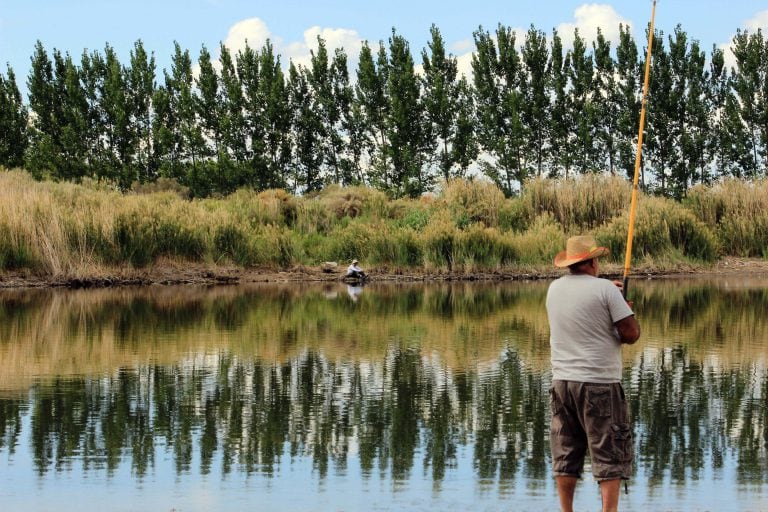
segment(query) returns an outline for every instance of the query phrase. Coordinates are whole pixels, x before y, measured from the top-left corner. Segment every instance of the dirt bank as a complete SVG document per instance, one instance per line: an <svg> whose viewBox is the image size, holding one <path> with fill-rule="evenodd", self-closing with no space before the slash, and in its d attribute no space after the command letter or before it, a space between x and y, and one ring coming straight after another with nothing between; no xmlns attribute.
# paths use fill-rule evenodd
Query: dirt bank
<svg viewBox="0 0 768 512"><path fill-rule="evenodd" d="M102 269L77 275L52 276L20 271L0 273L0 288L57 287L79 288L136 285L225 284L282 282L307 282L340 281L343 276L343 269L333 272L324 272L320 267L298 266L280 270L269 268L247 268L164 262L150 268L142 269ZM495 272L439 272L414 269L394 269L381 267L369 269L372 281L494 281L547 279L559 276L562 272L550 267L513 269ZM768 261L760 259L724 258L715 265L668 268L658 268L648 267L633 269L632 276L652 277L733 275L768 276ZM603 265L601 269L602 276L617 277L623 273L619 265Z"/></svg>

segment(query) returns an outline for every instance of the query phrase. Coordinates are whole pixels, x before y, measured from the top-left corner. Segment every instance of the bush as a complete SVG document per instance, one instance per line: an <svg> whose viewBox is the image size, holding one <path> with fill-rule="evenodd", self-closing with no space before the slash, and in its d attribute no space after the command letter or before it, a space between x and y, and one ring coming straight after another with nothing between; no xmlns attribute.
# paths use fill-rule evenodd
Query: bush
<svg viewBox="0 0 768 512"><path fill-rule="evenodd" d="M518 263L524 265L532 265L551 264L556 254L564 248L566 236L562 229L549 213L544 213L535 219L528 230L523 233L513 235L510 240L517 258Z"/></svg>
<svg viewBox="0 0 768 512"><path fill-rule="evenodd" d="M424 254L425 266L428 267L453 269L456 248L458 236L458 231L455 225L452 221L444 212L440 212L440 214L436 215L429 224L425 227L420 236Z"/></svg>
<svg viewBox="0 0 768 512"><path fill-rule="evenodd" d="M235 263L242 266L249 266L255 263L248 237L240 227L232 224L216 227L213 244L215 253L215 260L217 261L221 258L226 258Z"/></svg>
<svg viewBox="0 0 768 512"><path fill-rule="evenodd" d="M0 270L13 270L27 268L33 268L37 266L37 262L33 256L32 251L26 241L14 235L12 231L8 226L0 225Z"/></svg>
<svg viewBox="0 0 768 512"><path fill-rule="evenodd" d="M712 230L695 218L691 212L672 200L650 197L645 197L638 205L633 238L632 255L633 261L638 262L648 259L673 260L683 258L707 262L715 260L718 255L718 241ZM614 261L620 262L625 258L628 224L628 214L620 216L596 232L596 238L611 249L611 255Z"/></svg>
<svg viewBox="0 0 768 512"><path fill-rule="evenodd" d="M482 180L452 179L445 184L440 200L452 211L453 219L459 227L464 227L474 223L480 223L487 227L497 227L499 223L499 210L505 202L504 194L494 183Z"/></svg>
<svg viewBox="0 0 768 512"><path fill-rule="evenodd" d="M328 259L335 261L349 261L356 258L362 260L369 259L372 243L377 237L377 233L374 226L361 222L355 221L351 221L348 225L340 227L329 234L329 248Z"/></svg>
<svg viewBox="0 0 768 512"><path fill-rule="evenodd" d="M597 175L587 175L572 179L549 180L535 179L527 184L522 194L521 199L531 218L546 212L550 214L563 228L566 233L588 231L600 226L609 221L629 208L631 196L631 187L624 179L617 177L605 177Z"/></svg>
<svg viewBox="0 0 768 512"><path fill-rule="evenodd" d="M694 187L689 193L684 204L700 219L709 226L716 226L716 233L722 247L727 254L748 257L768 257L768 207L768 179L747 182L731 179L723 182L711 188L700 186Z"/></svg>

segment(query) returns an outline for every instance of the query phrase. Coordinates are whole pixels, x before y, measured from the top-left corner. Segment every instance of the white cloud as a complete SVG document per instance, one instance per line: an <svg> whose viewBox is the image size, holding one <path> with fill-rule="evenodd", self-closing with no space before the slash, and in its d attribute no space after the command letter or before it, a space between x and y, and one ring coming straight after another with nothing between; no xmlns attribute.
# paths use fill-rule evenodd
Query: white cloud
<svg viewBox="0 0 768 512"><path fill-rule="evenodd" d="M246 47L246 43L252 48L259 49L265 44L268 39L275 45L281 44L281 39L272 35L265 22L258 18L250 18L238 22L229 29L227 36L223 42L226 47L234 54Z"/></svg>
<svg viewBox="0 0 768 512"><path fill-rule="evenodd" d="M475 47L475 43L474 39L465 39L450 45L450 48L458 52L464 52L456 55L457 63L457 67L459 74L471 78L472 74L472 58L474 54ZM516 45L519 47L524 44L527 30L520 28L510 28L515 35ZM497 40L495 29L489 32L495 44Z"/></svg>
<svg viewBox="0 0 768 512"><path fill-rule="evenodd" d="M304 31L302 40L290 41L286 42L283 38L272 33L265 22L258 18L249 18L238 22L230 28L224 43L234 54L245 47L247 42L249 46L257 50L261 48L269 39L272 43L276 54L282 57L281 61L286 68L291 61L297 64L308 65L311 57L310 52L316 50L318 36L325 40L328 51L331 56L336 49L344 49L348 57L349 65L351 72L355 69L360 50L362 46L362 38L356 31L351 29L314 26L309 28Z"/></svg>
<svg viewBox="0 0 768 512"><path fill-rule="evenodd" d="M308 66L311 58L310 51L316 50L318 42L318 36L324 40L329 54L331 58L336 49L343 49L347 56L351 72L355 70L362 44L362 38L355 30L340 28L323 28L316 25L304 31L304 40L290 43L281 54L295 63Z"/></svg>
<svg viewBox="0 0 768 512"><path fill-rule="evenodd" d="M764 10L757 13L751 18L744 23L744 28L751 32L755 32L759 29L762 29L764 31L768 29L768 10Z"/></svg>
<svg viewBox="0 0 768 512"><path fill-rule="evenodd" d="M556 27L563 42L564 48L571 48L574 38L574 30L578 28L580 36L590 43L597 39L597 29L600 28L605 38L615 44L619 41L619 25L632 26L631 22L620 15L610 4L583 4L574 11L574 21L562 23Z"/></svg>
<svg viewBox="0 0 768 512"><path fill-rule="evenodd" d="M743 22L743 28L751 33L756 33L759 29L764 32L768 32L768 10L764 10L756 13L750 18ZM734 33L727 43L720 44L718 47L724 51L725 65L730 68L736 66L736 61L731 48L733 42L733 38L736 34Z"/></svg>
<svg viewBox="0 0 768 512"><path fill-rule="evenodd" d="M450 49L452 52L461 53L471 52L474 48L474 39L470 38L467 38L456 42L450 45Z"/></svg>
<svg viewBox="0 0 768 512"><path fill-rule="evenodd" d="M459 74L471 78L472 74L472 57L474 52L470 50L470 52L457 56L457 67Z"/></svg>
<svg viewBox="0 0 768 512"><path fill-rule="evenodd" d="M614 48L619 39L619 25L622 24L626 27L632 27L632 22L621 16L610 4L584 4L576 8L574 12L574 20L561 23L557 26L557 30L562 40L564 49L568 50L572 47L575 29L578 28L580 36L586 40L588 45L597 38L597 29L600 28L605 38L613 43ZM457 57L459 71L467 76L471 76L471 63L474 50L474 40L466 39L453 44L451 47L461 53ZM513 28L518 46L524 45L527 32L527 29ZM547 38L551 43L551 34L547 34Z"/></svg>

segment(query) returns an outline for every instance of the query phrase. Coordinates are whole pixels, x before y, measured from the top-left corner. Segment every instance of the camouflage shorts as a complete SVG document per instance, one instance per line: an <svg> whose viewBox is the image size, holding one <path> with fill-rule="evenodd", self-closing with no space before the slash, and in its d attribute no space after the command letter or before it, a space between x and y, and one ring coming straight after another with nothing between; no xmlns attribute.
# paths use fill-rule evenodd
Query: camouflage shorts
<svg viewBox="0 0 768 512"><path fill-rule="evenodd" d="M629 418L629 409L621 383L602 384L555 380L550 390L552 415L551 424L551 446L554 476L582 476L585 455L589 449L593 474L597 481L617 479L629 479L633 456L633 439Z"/></svg>

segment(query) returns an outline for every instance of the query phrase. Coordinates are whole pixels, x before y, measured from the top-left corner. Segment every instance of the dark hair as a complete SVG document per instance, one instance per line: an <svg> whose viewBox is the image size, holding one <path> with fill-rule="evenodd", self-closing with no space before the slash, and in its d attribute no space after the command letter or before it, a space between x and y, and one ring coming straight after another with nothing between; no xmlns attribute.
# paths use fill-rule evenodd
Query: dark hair
<svg viewBox="0 0 768 512"><path fill-rule="evenodd" d="M596 258L589 258L591 259L583 260L581 261L568 266L568 268L572 271L578 271L582 268L581 267L586 265L588 263L592 264L590 263Z"/></svg>

